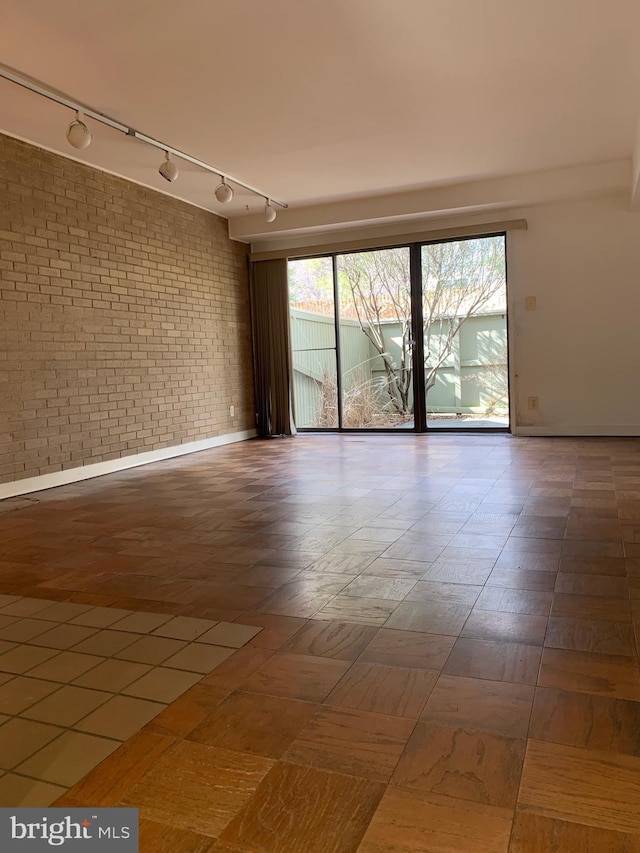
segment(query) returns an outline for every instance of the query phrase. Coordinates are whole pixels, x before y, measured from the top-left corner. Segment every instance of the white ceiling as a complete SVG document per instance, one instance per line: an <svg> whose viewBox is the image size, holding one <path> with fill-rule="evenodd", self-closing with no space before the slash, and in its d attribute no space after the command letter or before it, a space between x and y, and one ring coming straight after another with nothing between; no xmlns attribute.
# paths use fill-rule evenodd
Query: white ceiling
<svg viewBox="0 0 640 853"><path fill-rule="evenodd" d="M255 186L297 208L387 194L578 165L631 159L640 104L639 0L312 0L109 0L1 0L0 61ZM178 196L230 217L262 210L263 200L241 192L230 207L218 205L212 195L217 179L184 164L178 181L169 187L156 173L162 154L98 124L92 127L95 142L83 153L69 148L64 137L70 111L0 80L0 129Z"/></svg>

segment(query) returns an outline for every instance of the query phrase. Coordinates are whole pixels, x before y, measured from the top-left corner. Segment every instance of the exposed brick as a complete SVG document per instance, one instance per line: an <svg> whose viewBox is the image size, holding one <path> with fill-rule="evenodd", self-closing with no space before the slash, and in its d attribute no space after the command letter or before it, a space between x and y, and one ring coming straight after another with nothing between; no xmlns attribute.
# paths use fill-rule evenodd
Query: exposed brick
<svg viewBox="0 0 640 853"><path fill-rule="evenodd" d="M246 275L246 246L228 240L226 220L182 202L10 138L0 135L0 287L0 483L246 429L254 427L248 294ZM229 418L229 405L235 406L235 418Z"/></svg>

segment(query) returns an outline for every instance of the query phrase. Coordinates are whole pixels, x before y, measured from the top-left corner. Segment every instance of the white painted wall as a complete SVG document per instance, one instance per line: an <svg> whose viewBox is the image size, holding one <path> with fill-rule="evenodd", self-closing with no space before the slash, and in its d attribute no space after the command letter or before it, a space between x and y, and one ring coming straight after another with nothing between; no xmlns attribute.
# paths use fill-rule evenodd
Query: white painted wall
<svg viewBox="0 0 640 853"><path fill-rule="evenodd" d="M528 231L510 231L507 242L510 309L512 403L515 431L521 434L560 435L640 435L640 214L630 212L628 194L537 206L517 211L528 220ZM536 296L537 310L526 312L524 302L526 296ZM528 396L539 397L539 411L530 411L527 407Z"/></svg>
<svg viewBox="0 0 640 853"><path fill-rule="evenodd" d="M253 252L304 246L317 242L324 231L324 241L337 239L336 230L348 228L351 233L343 239L355 239L360 228L373 235L377 226L381 234L406 233L438 227L435 222L464 216L467 222L476 214L485 218L488 212L502 212L502 219L508 218L505 212L511 208L543 204L560 200L577 200L613 192L625 193L628 200L633 166L630 159L612 162L570 167L417 189L306 206L295 206L279 212L275 223L266 225L262 212L239 217L229 221L229 237L251 243Z"/></svg>
<svg viewBox="0 0 640 853"><path fill-rule="evenodd" d="M489 232L491 221L525 218L529 229L510 231L507 237L509 299L512 426L517 434L544 435L640 435L640 212L631 211L628 186L602 191L590 184L584 189L591 195L505 208L499 211L417 219L412 224L363 226L325 231L252 244L253 251L281 250L344 239L379 237L381 246L392 233L472 225ZM524 301L526 296L536 296L537 310L525 312ZM539 411L530 411L527 407L528 396L539 397ZM556 188L561 196L563 185L560 181ZM547 180L544 191L553 191Z"/></svg>

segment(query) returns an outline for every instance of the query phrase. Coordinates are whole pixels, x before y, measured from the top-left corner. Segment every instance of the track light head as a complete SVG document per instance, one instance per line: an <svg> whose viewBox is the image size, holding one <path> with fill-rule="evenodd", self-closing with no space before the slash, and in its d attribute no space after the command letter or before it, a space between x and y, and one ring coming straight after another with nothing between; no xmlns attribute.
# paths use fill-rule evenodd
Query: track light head
<svg viewBox="0 0 640 853"><path fill-rule="evenodd" d="M215 196L218 201L223 204L229 203L233 199L234 193L232 187L227 184L225 177L221 177L221 183L217 187L215 191Z"/></svg>
<svg viewBox="0 0 640 853"><path fill-rule="evenodd" d="M82 119L82 115L78 110L75 120L71 122L67 130L66 136L69 143L76 149L84 149L88 147L92 140L92 135L87 126Z"/></svg>
<svg viewBox="0 0 640 853"><path fill-rule="evenodd" d="M267 223L272 223L275 221L277 214L275 208L273 208L271 204L271 200L267 198L266 201L264 212L265 219Z"/></svg>
<svg viewBox="0 0 640 853"><path fill-rule="evenodd" d="M168 150L165 155L165 161L159 166L159 173L166 181L171 182L175 181L180 173L175 162L171 160Z"/></svg>

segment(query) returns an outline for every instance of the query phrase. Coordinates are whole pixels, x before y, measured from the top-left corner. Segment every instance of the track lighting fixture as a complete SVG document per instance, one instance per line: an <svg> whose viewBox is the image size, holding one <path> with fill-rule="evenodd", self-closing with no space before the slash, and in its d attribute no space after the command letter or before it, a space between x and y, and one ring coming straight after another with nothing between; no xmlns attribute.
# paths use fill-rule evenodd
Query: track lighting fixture
<svg viewBox="0 0 640 853"><path fill-rule="evenodd" d="M68 142L74 147L78 149L84 149L89 146L92 140L92 135L87 126L82 119L83 117L81 112L77 110L75 120L70 123L66 134Z"/></svg>
<svg viewBox="0 0 640 853"><path fill-rule="evenodd" d="M275 221L277 214L275 208L272 207L271 203L271 199L267 198L266 201L264 212L265 219L267 223L272 223Z"/></svg>
<svg viewBox="0 0 640 853"><path fill-rule="evenodd" d="M165 154L165 161L160 166L158 171L163 178L169 182L172 182L176 180L179 174L178 166L170 158L170 154L167 150Z"/></svg>
<svg viewBox="0 0 640 853"><path fill-rule="evenodd" d="M226 182L226 178L221 175L221 183L217 187L215 191L215 196L218 201L223 204L229 203L233 199L234 193L233 189Z"/></svg>
<svg viewBox="0 0 640 853"><path fill-rule="evenodd" d="M227 204L234 198L234 188L240 187L259 198L265 198L265 220L271 224L276 218L276 211L272 205L287 208L287 204L283 201L266 196L262 190L236 177L225 174L217 167L141 132L121 121L76 100L56 90L5 65L0 62L0 77L46 99L74 112L75 118L68 127L66 135L70 145L77 149L85 149L92 142L92 134L85 122L85 115L95 122L123 134L129 138L148 145L165 153L165 159L159 167L159 174L170 183L178 178L178 168L174 160L184 161L206 172L219 176L220 182L215 190L215 197L220 204ZM227 183L228 178L234 187Z"/></svg>

